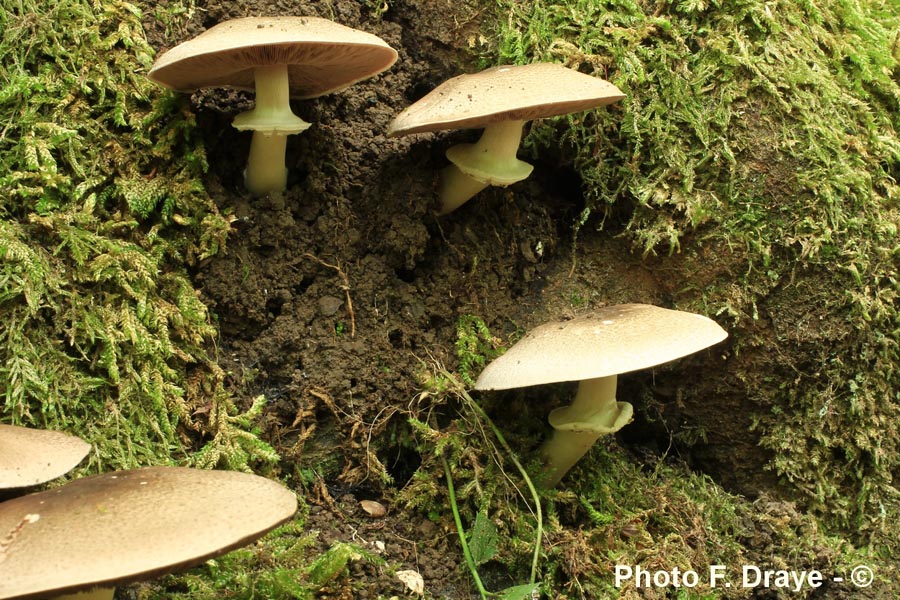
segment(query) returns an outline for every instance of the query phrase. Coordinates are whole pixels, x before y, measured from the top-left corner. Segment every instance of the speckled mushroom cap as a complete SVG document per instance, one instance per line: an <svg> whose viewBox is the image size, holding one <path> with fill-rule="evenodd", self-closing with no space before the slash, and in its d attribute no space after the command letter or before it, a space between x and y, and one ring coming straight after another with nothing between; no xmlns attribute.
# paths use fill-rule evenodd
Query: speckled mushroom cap
<svg viewBox="0 0 900 600"><path fill-rule="evenodd" d="M494 123L510 120L530 120L582 111L609 104L624 98L624 94L610 82L552 63L532 63L534 64L494 67L477 73L460 75L444 82L418 101L397 115L389 126L388 135L392 137L417 133L451 129L482 128Z"/></svg>
<svg viewBox="0 0 900 600"><path fill-rule="evenodd" d="M397 52L377 36L316 17L290 17L249 17L225 21L160 55L148 75L150 79L177 91L188 92L207 87L230 87L247 90L255 89L254 67L288 65L291 97L311 98L340 90L389 68L397 59Z"/></svg>
<svg viewBox="0 0 900 600"><path fill-rule="evenodd" d="M56 488L0 503L0 599L48 597L98 586L110 587L192 566L250 542L291 517L297 509L296 495L275 481L246 473L169 467L152 467L86 477Z"/></svg>
<svg viewBox="0 0 900 600"><path fill-rule="evenodd" d="M506 389L566 381L577 381L610 376L655 366L696 352L724 340L728 335L718 324L705 316L643 304L626 304L605 307L571 320L541 325L530 332L500 357L491 362L483 371L476 382L475 388L481 390Z"/></svg>
<svg viewBox="0 0 900 600"><path fill-rule="evenodd" d="M45 430L9 425L0 425L0 489L15 488L37 485L61 476L73 469L87 455L91 446L80 438L57 431Z"/></svg>

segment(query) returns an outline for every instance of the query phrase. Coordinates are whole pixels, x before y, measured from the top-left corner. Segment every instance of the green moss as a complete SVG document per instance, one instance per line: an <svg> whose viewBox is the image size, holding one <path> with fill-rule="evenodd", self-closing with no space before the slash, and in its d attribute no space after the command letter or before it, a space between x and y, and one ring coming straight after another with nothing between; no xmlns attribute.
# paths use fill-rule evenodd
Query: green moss
<svg viewBox="0 0 900 600"><path fill-rule="evenodd" d="M733 583L739 582L741 565L755 565L761 568L819 569L828 577L846 575L862 557L845 541L821 533L813 517L801 515L789 504L764 498L752 504L725 492L707 477L692 472L676 462L661 461L643 467L619 452L602 447L590 454L590 461L574 470L571 479L580 482L577 490L556 492L548 509L562 542L547 558L558 566L557 577L573 582L565 588L596 597L630 597L637 593L633 583L615 587L615 565L640 566L649 569L695 571L700 575L700 586L684 591L691 598L744 598L748 592ZM725 581L732 582L732 587L709 586L710 565L724 565ZM603 548L602 552L588 552L586 548ZM574 520L581 525L577 530L572 527ZM582 548L586 551L575 553L572 548Z"/></svg>
<svg viewBox="0 0 900 600"><path fill-rule="evenodd" d="M362 4L372 13L375 18L382 18L384 14L390 10L390 0L362 0Z"/></svg>
<svg viewBox="0 0 900 600"><path fill-rule="evenodd" d="M645 250L677 249L683 235L704 223L722 224L730 236L739 232L762 253L785 239L808 244L806 254L817 254L841 225L858 215L856 210L873 204L872 191L892 189L889 161L896 162L900 145L893 135L892 116L900 91L892 76L897 65L891 55L892 25L853 4L838 2L760 4L756 2L686 2L658 8L637 1L509 3L497 53L499 62L561 61L610 79L628 95L619 106L570 117L563 139L572 146L592 211L626 200L635 205L629 228ZM532 146L556 144L558 126L552 123L536 127L530 138ZM795 171L775 172L776 159L789 160ZM793 189L796 193L779 197L777 208L767 196Z"/></svg>
<svg viewBox="0 0 900 600"><path fill-rule="evenodd" d="M456 351L459 364L457 369L461 379L469 386L474 386L473 372L478 372L491 360L501 354L498 349L499 341L491 336L489 330L482 319L474 315L465 314L457 320L457 329Z"/></svg>
<svg viewBox="0 0 900 600"><path fill-rule="evenodd" d="M409 510L417 511L437 522L446 530L455 530L448 480L452 483L454 490L452 503L456 506L460 523L471 544L477 546L485 540L478 540L476 523L488 519L491 525L490 565L477 568L485 587L492 591L528 581L537 525L529 508L520 504L521 494L529 494L519 477L505 471L513 464L496 459L505 455L494 437L488 433L489 426L469 404L462 380L438 370L430 381L435 403L442 408L431 407L428 414L439 420L437 414L458 409L462 416L445 429L438 429L434 423L411 420L417 439L417 449L422 457L422 463L408 483L397 494L397 502ZM474 561L487 555L476 553ZM461 548L458 560L462 564L463 552ZM493 584L494 579L501 579L502 584Z"/></svg>
<svg viewBox="0 0 900 600"><path fill-rule="evenodd" d="M617 106L534 125L525 143L534 152L558 152L559 140L583 179L587 205L581 235L593 224L625 223L626 234L644 254L683 252L688 259L719 248L725 274L699 283L687 281L678 303L729 319L736 353L778 355L778 361L761 361L770 371L748 375L747 395L763 409L756 429L763 445L775 454L770 465L801 502L832 524L853 529L858 541L895 546L898 501L892 482L900 470L900 369L900 318L896 308L898 243L897 176L900 171L900 140L896 133L900 104L897 35L900 19L892 3L827 0L801 2L691 1L658 4L625 0L500 3L498 46L484 49L487 62L557 61L613 81L628 96Z"/></svg>
<svg viewBox="0 0 900 600"><path fill-rule="evenodd" d="M166 577L141 587L137 592L139 600L214 600L225 598L236 600L251 600L255 598L307 600L333 593L351 593L356 584L348 574L350 563L363 562L383 568L388 567L387 561L376 553L373 548L354 543L337 541L320 550L323 546L316 531L311 531L307 521L308 509L301 499L300 511L291 522L276 529L250 546L238 549L220 557L207 561L201 566L180 574Z"/></svg>
<svg viewBox="0 0 900 600"><path fill-rule="evenodd" d="M315 535L305 530L305 519L301 515L289 523L278 528L250 547L238 549L185 573L165 578L141 589L137 596L143 600L149 600L158 598L211 600L221 598L245 599L258 598L278 598L304 600L313 598L316 588L302 577L305 565L311 562L310 555L314 553Z"/></svg>
<svg viewBox="0 0 900 600"><path fill-rule="evenodd" d="M206 166L203 145L193 134L193 120L185 101L150 84L144 76L154 54L143 36L138 8L124 1L53 0L0 0L0 157L0 321L0 393L7 421L75 432L94 445L87 468L102 469L184 460L193 448L179 432L189 428L211 436L222 435L217 424L193 415L197 408L221 404L221 375L206 351L216 334L184 268L224 247L230 219L218 213L200 181Z"/></svg>

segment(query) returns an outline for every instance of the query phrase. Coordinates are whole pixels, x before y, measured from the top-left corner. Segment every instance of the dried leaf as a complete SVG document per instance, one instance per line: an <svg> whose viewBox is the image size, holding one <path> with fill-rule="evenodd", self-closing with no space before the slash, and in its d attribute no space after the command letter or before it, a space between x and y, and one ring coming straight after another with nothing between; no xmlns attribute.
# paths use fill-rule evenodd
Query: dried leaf
<svg viewBox="0 0 900 600"><path fill-rule="evenodd" d="M424 581L421 575L417 571L409 570L401 570L396 573L398 579L405 584L408 589L413 593L417 595L424 595Z"/></svg>

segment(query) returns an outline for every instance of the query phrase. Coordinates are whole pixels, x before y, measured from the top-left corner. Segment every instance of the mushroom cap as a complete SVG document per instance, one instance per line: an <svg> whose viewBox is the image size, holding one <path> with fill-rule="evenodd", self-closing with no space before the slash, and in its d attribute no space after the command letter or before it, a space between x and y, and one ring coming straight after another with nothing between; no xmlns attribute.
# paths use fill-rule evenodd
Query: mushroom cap
<svg viewBox="0 0 900 600"><path fill-rule="evenodd" d="M659 365L696 352L724 340L728 333L706 316L642 304L626 304L605 307L571 320L544 324L534 329L483 370L475 384L475 390L506 389L566 381L578 381L615 375Z"/></svg>
<svg viewBox="0 0 900 600"><path fill-rule="evenodd" d="M533 63L533 64L494 67L477 73L460 75L447 80L396 116L388 127L388 136L393 137L417 133L451 129L482 128L493 123L510 120L530 120L582 111L609 104L624 98L624 94L612 83L554 63Z"/></svg>
<svg viewBox="0 0 900 600"><path fill-rule="evenodd" d="M178 45L159 56L147 76L152 80L177 91L188 92L207 87L230 87L246 90L255 90L254 67L288 65L291 97L310 98L341 90L359 81L375 75L390 67L397 59L397 52L375 35L344 26L329 20L315 17L248 17L222 22L192 39Z"/></svg>
<svg viewBox="0 0 900 600"><path fill-rule="evenodd" d="M62 432L9 425L0 425L0 489L26 487L40 484L63 475L77 466L90 450L91 445L77 437Z"/></svg>
<svg viewBox="0 0 900 600"><path fill-rule="evenodd" d="M86 477L49 490L0 503L0 598L35 598L74 592L98 586L109 587L193 566L256 539L292 516L297 508L296 495L275 481L243 472L213 471L175 467L152 467Z"/></svg>

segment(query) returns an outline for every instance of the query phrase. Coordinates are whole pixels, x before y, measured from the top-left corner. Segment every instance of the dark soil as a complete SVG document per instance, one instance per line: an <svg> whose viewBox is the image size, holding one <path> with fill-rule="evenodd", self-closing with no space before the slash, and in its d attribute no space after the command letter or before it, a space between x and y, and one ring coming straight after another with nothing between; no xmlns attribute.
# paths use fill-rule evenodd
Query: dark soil
<svg viewBox="0 0 900 600"><path fill-rule="evenodd" d="M296 113L314 126L288 141L289 188L283 195L256 199L243 191L242 175L251 137L230 127L233 117L253 103L248 94L214 89L191 97L209 154L208 188L221 209L237 216L227 252L205 263L195 277L220 326L219 359L243 398L264 393L269 400L264 434L282 455L281 472L290 479L314 471L319 482L310 486L310 527L320 530L323 549L332 541L383 542L390 558L422 573L431 594L460 598L472 592L455 538L424 517L391 505L394 492L403 487L420 462L415 452L398 440L413 400L421 390L417 377L427 360L455 369L456 320L463 314L477 315L502 339L547 321L606 304L641 302L676 308L688 278L700 285L729 274L720 248L670 259L643 259L618 235L628 215L609 214L600 233L590 222L573 242L574 223L584 207L577 176L563 161L547 156L536 162L533 177L507 189L490 188L449 216L434 217L434 186L448 146L478 134L467 131L389 139L384 134L392 117L446 78L475 69L464 50L479 28L481 15L464 0L394 0L381 18L359 0L307 1L237 0L202 3L187 29L168 33L148 15L147 30L154 45L164 50L227 18L286 14L320 16L376 34L400 52L399 61L385 73L339 93L292 104ZM751 409L732 378L707 374L741 371L726 343L670 367L622 378L620 394L634 397L639 417L619 438L619 444L652 452L671 451L674 432L702 412L729 426L713 430L692 457L735 490L766 487L759 448L747 433ZM402 593L402 584L373 567L354 566L354 576L368 578L369 597ZM372 521L357 505L361 499L378 500L389 507L387 518ZM553 406L539 391L530 398L535 418L541 421ZM499 393L483 399L492 411L505 400ZM381 465L394 483L383 482Z"/></svg>

